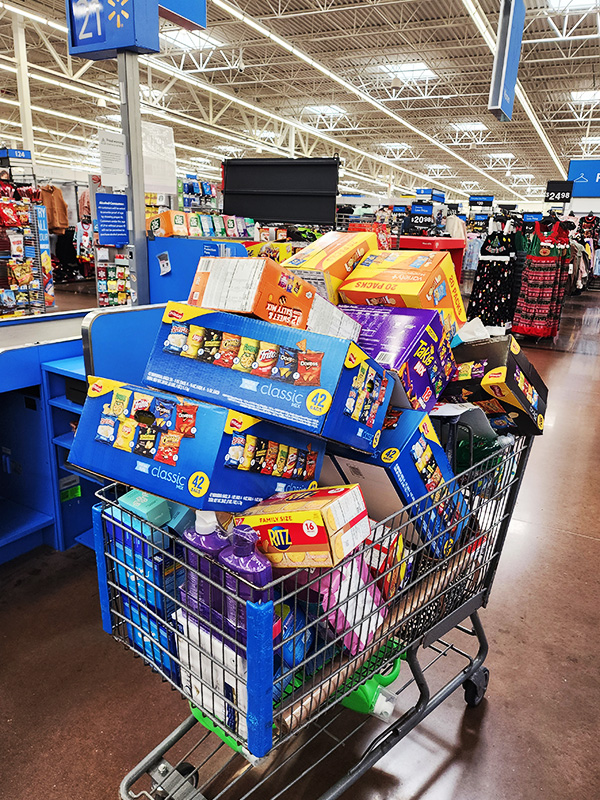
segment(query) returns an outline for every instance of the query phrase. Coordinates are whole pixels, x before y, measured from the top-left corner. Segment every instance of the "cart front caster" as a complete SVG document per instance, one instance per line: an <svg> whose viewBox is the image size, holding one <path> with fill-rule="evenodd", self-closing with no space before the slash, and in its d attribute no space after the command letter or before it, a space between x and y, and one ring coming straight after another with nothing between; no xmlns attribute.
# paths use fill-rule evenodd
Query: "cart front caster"
<svg viewBox="0 0 600 800"><path fill-rule="evenodd" d="M489 681L489 670L485 667L480 667L469 679L464 682L464 694L466 704L470 707L475 707L479 705L485 695Z"/></svg>
<svg viewBox="0 0 600 800"><path fill-rule="evenodd" d="M187 762L181 762L174 768L163 758L158 765L148 772L153 779L151 794L154 800L205 800L203 795L196 791L199 782L197 769L191 764Z"/></svg>

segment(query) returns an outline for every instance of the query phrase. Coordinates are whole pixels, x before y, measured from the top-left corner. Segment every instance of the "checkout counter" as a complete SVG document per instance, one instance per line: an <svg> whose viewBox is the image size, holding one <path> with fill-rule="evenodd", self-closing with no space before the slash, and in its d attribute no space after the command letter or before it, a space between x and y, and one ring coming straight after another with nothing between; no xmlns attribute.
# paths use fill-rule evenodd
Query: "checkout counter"
<svg viewBox="0 0 600 800"><path fill-rule="evenodd" d="M98 375L135 383L141 382L148 353L157 333L163 305L140 307L120 307L16 319L0 323L0 564L43 544L62 551L78 543L93 547L91 506L96 502L95 493L102 480L72 467L68 458L87 389L87 375ZM147 348L140 348L141 342L147 342Z"/></svg>

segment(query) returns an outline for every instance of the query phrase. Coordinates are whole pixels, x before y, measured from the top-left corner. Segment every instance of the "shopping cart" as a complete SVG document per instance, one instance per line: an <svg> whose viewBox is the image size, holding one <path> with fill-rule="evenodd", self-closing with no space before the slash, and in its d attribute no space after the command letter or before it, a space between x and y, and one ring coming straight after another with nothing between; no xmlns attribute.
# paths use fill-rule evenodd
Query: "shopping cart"
<svg viewBox="0 0 600 800"><path fill-rule="evenodd" d="M259 589L206 557L179 537L155 527L118 506L118 497L129 488L116 483L101 490L93 518L104 629L139 656L190 703L192 714L128 774L119 788L122 800L141 797L163 800L234 800L284 797L295 784L303 795L329 800L339 796L458 688L462 686L468 706L479 705L488 685L488 670L483 666L489 648L477 610L486 606L533 440L521 437L377 525L370 537L333 569L274 570L274 581ZM456 658L458 665L433 694L426 671ZM356 693L368 686L373 702L367 709L379 716L356 715ZM412 675L400 688L391 683L403 660ZM395 710L416 689L416 701L402 714ZM425 665L419 655L421 646L428 652ZM325 790L323 775L332 784Z"/></svg>

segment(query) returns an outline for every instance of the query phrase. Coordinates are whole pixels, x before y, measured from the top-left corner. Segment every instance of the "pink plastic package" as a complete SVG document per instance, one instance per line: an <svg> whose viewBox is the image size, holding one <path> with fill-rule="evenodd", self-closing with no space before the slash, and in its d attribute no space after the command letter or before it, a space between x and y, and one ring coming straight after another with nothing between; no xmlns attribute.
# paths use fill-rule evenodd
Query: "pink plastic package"
<svg viewBox="0 0 600 800"><path fill-rule="evenodd" d="M340 568L326 572L317 584L321 595L321 606L325 612L334 608L327 616L328 621L338 635L348 630L342 641L344 645L354 656L369 646L377 629L383 622L387 613L382 596L373 579L370 571L362 556L355 556L352 560L344 564ZM362 623L352 629L358 622ZM341 602L340 608L335 607Z"/></svg>

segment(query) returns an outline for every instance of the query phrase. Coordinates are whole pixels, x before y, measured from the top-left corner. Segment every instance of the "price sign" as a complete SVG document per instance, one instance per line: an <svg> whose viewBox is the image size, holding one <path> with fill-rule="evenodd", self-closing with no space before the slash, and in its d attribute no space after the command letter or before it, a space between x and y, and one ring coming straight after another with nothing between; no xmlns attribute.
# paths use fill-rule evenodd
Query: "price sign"
<svg viewBox="0 0 600 800"><path fill-rule="evenodd" d="M417 226L422 226L431 224L433 219L431 215L411 214L411 223Z"/></svg>
<svg viewBox="0 0 600 800"><path fill-rule="evenodd" d="M486 196L479 195L475 196L469 196L469 207L490 207L493 206L494 196Z"/></svg>
<svg viewBox="0 0 600 800"><path fill-rule="evenodd" d="M573 181L549 181L547 185L544 202L553 202L566 203L570 201L573 193Z"/></svg>

